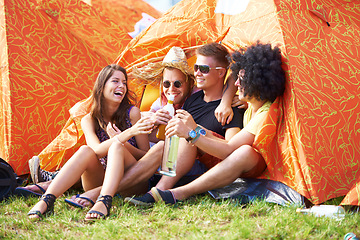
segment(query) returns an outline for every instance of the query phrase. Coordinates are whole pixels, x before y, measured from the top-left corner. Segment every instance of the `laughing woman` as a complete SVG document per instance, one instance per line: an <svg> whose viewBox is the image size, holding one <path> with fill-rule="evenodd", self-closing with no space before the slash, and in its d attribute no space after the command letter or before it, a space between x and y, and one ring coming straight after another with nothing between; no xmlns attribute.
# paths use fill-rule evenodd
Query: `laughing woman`
<svg viewBox="0 0 360 240"><path fill-rule="evenodd" d="M83 189L86 191L102 185L105 173L106 163L106 155L111 144L116 141L121 142L133 156L123 162L123 167L124 171L131 166L149 150L149 146L148 135L154 124L147 118L141 118L140 111L137 107L131 105L130 94L127 88L127 74L125 69L118 65L114 64L105 67L99 74L95 83L91 98L92 98L92 108L90 113L81 119L81 126L85 136L86 141L86 145L82 146L67 162L62 168L39 201L28 213L30 219L39 219L46 213L52 211L56 199L67 190L81 178ZM107 196L100 196L98 200L107 206L111 205L112 198Z"/></svg>

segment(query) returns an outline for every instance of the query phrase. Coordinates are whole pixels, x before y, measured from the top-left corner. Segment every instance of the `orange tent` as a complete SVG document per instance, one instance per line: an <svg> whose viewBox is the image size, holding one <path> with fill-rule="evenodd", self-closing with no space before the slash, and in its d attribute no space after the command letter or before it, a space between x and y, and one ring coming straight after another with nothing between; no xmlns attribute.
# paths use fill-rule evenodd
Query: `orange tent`
<svg viewBox="0 0 360 240"><path fill-rule="evenodd" d="M89 96L95 79L99 71L107 64L112 63L119 53L132 39L128 33L133 31L136 24L142 17L143 12L157 18L161 14L141 0L128 0L124 1L106 0L79 1L75 0L48 0L44 1L32 0L25 1L15 0L2 1L0 10L1 38L0 37L1 82L2 88L0 106L0 157L6 160L14 169L18 175L25 174L29 171L27 161L46 147L59 133L65 124L69 124L72 120L66 121L69 117L68 109L77 102Z"/></svg>
<svg viewBox="0 0 360 240"><path fill-rule="evenodd" d="M188 57L192 55L192 48L211 41L220 41L231 50L248 45L258 40L280 45L283 52L286 70L288 75L286 90L283 98L278 99L272 108L262 134L257 140L256 144L266 158L268 168L263 177L283 182L307 198L314 203L320 203L332 198L345 195L360 175L358 162L360 157L359 117L360 107L359 103L360 55L360 1L342 0L327 1L305 0L290 1L274 0L254 0L229 2L220 0L198 1L183 0L156 22L139 37L128 45L118 58L118 62L130 70L132 66L146 62L159 61L172 46L179 46L187 49Z"/></svg>
<svg viewBox="0 0 360 240"><path fill-rule="evenodd" d="M160 61L172 46L179 46L185 49L190 62L194 61L194 50L197 46L214 41L220 41L231 50L235 50L240 46L246 46L258 40L266 43L279 44L283 52L287 79L286 91L283 97L277 99L271 108L267 121L262 130L262 134L256 140L255 147L259 148L266 160L268 168L262 177L283 182L316 204L321 203L332 198L345 195L360 176L358 160L360 156L359 125L359 97L360 61L360 30L360 2L356 0L335 0L331 1L311 0L246 0L242 1L208 0L195 1L189 0L182 0L141 34L130 42L116 61L131 72L132 67ZM145 87L152 84L133 79L132 85L138 87L137 97L142 98ZM87 102L78 105L74 110L81 115L81 110L86 109ZM142 103L151 102L151 98L146 98Z"/></svg>
<svg viewBox="0 0 360 240"><path fill-rule="evenodd" d="M355 205L360 206L360 177L350 190L346 195L343 200L342 199L341 205Z"/></svg>

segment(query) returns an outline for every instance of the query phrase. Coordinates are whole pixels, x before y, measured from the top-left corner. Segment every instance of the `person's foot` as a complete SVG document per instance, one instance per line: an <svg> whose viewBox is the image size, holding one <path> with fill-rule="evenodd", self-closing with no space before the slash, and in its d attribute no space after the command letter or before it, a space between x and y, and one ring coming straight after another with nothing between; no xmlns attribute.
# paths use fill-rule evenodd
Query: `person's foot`
<svg viewBox="0 0 360 240"><path fill-rule="evenodd" d="M27 187L24 187L32 191L43 194L48 188L51 183L51 179L50 181L42 182L37 184L25 186Z"/></svg>
<svg viewBox="0 0 360 240"><path fill-rule="evenodd" d="M29 197L31 196L36 197L40 197L47 189L51 182L50 180L49 182L45 182L37 184L32 185L28 185L24 187L18 187L14 190L14 194L18 196Z"/></svg>
<svg viewBox="0 0 360 240"><path fill-rule="evenodd" d="M164 191L154 187L151 190L151 192L156 202L160 202L162 201L166 203L167 204L174 205L177 201L173 194L170 190L164 190Z"/></svg>
<svg viewBox="0 0 360 240"><path fill-rule="evenodd" d="M30 175L32 180L34 184L37 184L39 182L38 177L38 175L40 167L40 161L38 157L39 156L33 156L28 162L30 171Z"/></svg>
<svg viewBox="0 0 360 240"><path fill-rule="evenodd" d="M123 200L126 202L131 203L137 206L150 206L154 204L155 202L155 201L154 197L153 197L151 192L147 192L147 193L140 197L127 197Z"/></svg>
<svg viewBox="0 0 360 240"><path fill-rule="evenodd" d="M44 182L53 180L58 173L60 171L51 172L44 170L40 168L40 160L38 156L34 156L27 162L29 163L30 175L33 182L33 183L37 184L41 182Z"/></svg>
<svg viewBox="0 0 360 240"><path fill-rule="evenodd" d="M76 194L78 195L74 195L69 199L65 199L65 202L75 207L81 208L81 209L94 206L95 203L94 202L90 197L85 196L86 193L82 194L84 195Z"/></svg>
<svg viewBox="0 0 360 240"><path fill-rule="evenodd" d="M86 221L91 221L99 219L105 219L110 213L110 209L112 205L112 196L108 195L102 196L104 195L100 195L95 204L86 215L85 220Z"/></svg>
<svg viewBox="0 0 360 240"><path fill-rule="evenodd" d="M54 207L54 203L56 199L56 197L52 194L45 194L47 195L42 195L41 199L39 201L28 213L28 218L31 220L37 220L41 219L43 215L49 212L52 212Z"/></svg>

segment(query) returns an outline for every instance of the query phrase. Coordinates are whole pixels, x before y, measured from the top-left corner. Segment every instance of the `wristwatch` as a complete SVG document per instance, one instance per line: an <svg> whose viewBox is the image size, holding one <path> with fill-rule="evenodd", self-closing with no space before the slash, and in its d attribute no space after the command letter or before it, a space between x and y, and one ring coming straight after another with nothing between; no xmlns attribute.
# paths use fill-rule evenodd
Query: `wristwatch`
<svg viewBox="0 0 360 240"><path fill-rule="evenodd" d="M197 134L197 136L191 141L193 144L199 139L200 135L206 136L204 135L206 135L206 131L199 126L197 126L195 130Z"/></svg>
<svg viewBox="0 0 360 240"><path fill-rule="evenodd" d="M194 130L190 130L188 134L189 136L190 137L186 138L186 141L189 142L193 140L193 139L197 137L197 132Z"/></svg>
<svg viewBox="0 0 360 240"><path fill-rule="evenodd" d="M203 129L199 126L194 130L201 135L205 136L206 134L206 130Z"/></svg>

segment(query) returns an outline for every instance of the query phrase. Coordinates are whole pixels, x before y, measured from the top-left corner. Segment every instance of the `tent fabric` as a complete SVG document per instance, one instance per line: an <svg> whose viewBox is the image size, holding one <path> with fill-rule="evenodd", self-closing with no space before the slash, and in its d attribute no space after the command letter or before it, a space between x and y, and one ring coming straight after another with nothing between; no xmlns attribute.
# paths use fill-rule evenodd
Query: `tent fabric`
<svg viewBox="0 0 360 240"><path fill-rule="evenodd" d="M251 44L258 40L280 46L283 52L287 79L285 94L272 105L269 115L260 135L256 140L255 146L260 150L267 162L268 168L262 177L282 182L306 197L313 203L318 204L332 198L345 195L360 175L358 160L360 156L359 125L359 75L360 63L359 20L360 2L336 0L331 2L303 0L291 1L249 0L243 11L234 15L219 13L215 13L216 7L225 1L189 1L183 0L153 24L140 36L132 41L120 55L117 62L125 66L131 71L132 67L143 62L159 61L172 46L180 46L187 50L187 54L190 59L195 47L212 41L220 41L231 50ZM319 18L313 11L322 12L325 17ZM244 4L248 1L237 1L238 4Z"/></svg>
<svg viewBox="0 0 360 240"><path fill-rule="evenodd" d="M315 204L321 203L329 199L345 195L360 176L358 161L360 157L359 118L360 107L359 103L360 35L360 0L335 0L331 1L311 0L249 0L245 1L207 0L196 1L182 0L138 36L132 40L120 54L116 61L130 72L136 67L160 61L172 46L178 46L184 48L190 62L194 60L194 49L203 44L218 40L232 51L258 41L279 45L282 50L287 79L285 93L272 104L268 116L254 145L264 157L268 166L262 177L268 179L282 182ZM137 87L138 101L151 101L142 98L145 86L157 86L157 82L144 82L133 78L130 82L130 87ZM87 109L88 103L79 104L78 109Z"/></svg>
<svg viewBox="0 0 360 240"><path fill-rule="evenodd" d="M28 161L33 155L37 155L55 138L63 145L69 146L68 142L62 142L63 132L68 133L64 138L76 143L82 138L77 136L80 131L71 123L76 120L70 118L69 109L76 103L89 96L98 72L106 65L112 63L119 53L132 39L128 33L134 31L134 27L138 21L142 19L143 12L157 18L162 15L146 3L140 0L123 1L105 0L80 1L76 0L48 0L44 1L32 0L25 1L15 0L2 1L0 5L1 45L0 56L1 66L0 70L2 90L0 96L0 156L11 165L19 176L29 172ZM58 153L54 155L59 159L66 155ZM49 170L56 168L50 161ZM67 131L61 130L64 126L71 128ZM76 149L68 149L72 152Z"/></svg>
<svg viewBox="0 0 360 240"><path fill-rule="evenodd" d="M346 195L340 204L341 205L355 205L360 206L360 178L359 178L350 190Z"/></svg>

